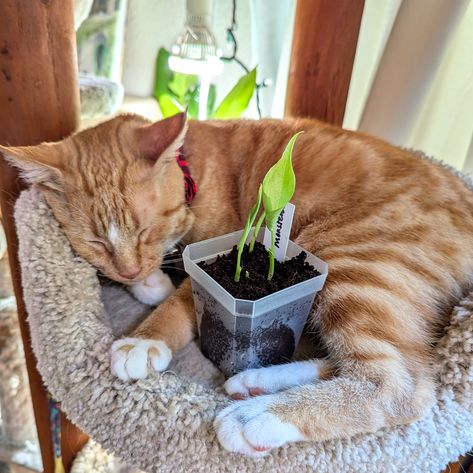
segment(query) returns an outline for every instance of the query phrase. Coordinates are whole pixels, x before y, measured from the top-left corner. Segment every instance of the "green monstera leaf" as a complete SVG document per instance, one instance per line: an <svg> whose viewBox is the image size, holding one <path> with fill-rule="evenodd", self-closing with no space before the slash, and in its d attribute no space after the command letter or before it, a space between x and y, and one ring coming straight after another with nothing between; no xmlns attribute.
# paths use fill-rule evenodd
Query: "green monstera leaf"
<svg viewBox="0 0 473 473"><path fill-rule="evenodd" d="M302 132L299 132L292 137L286 147L280 159L269 170L259 188L258 197L257 201L250 211L242 236L238 244L237 266L234 279L237 283L240 279L241 267L241 255L243 251L244 245L257 216L262 202L263 204L263 210L257 223L250 244L249 252L253 251L256 238L263 221L266 220L266 225L271 233L271 246L268 251L270 259L270 264L268 274L268 279L271 280L274 274L274 262L275 228L277 220L282 210L289 202L295 191L296 180L294 171L292 165L292 154L295 143L298 137Z"/></svg>
<svg viewBox="0 0 473 473"><path fill-rule="evenodd" d="M281 212L293 196L295 189L296 182L295 175L292 165L292 153L295 142L301 131L293 136L287 145L280 159L267 173L262 183L263 193L262 197L266 224L271 233L271 246L269 250L270 264L268 275L268 279L271 280L274 274L274 255L275 233L275 226Z"/></svg>
<svg viewBox="0 0 473 473"><path fill-rule="evenodd" d="M262 199L266 217L266 222L268 229L273 228L282 210L290 200L295 192L296 180L294 171L292 165L292 153L295 142L301 131L291 138L278 162L272 166L266 175L262 184L263 192Z"/></svg>

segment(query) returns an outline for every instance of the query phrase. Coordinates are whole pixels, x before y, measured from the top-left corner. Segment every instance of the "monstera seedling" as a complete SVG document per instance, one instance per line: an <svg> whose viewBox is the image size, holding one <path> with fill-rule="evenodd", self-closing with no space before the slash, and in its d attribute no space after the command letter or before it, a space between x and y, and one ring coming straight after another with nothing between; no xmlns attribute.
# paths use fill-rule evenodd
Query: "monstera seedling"
<svg viewBox="0 0 473 473"><path fill-rule="evenodd" d="M249 214L240 240L237 246L237 264L234 278L237 283L240 280L242 267L241 266L241 257L244 247L262 203L263 205L263 210L256 224L250 244L249 252L253 252L255 241L264 220L267 227L271 234L271 244L268 250L270 261L268 276L268 280L271 280L274 274L275 259L274 255L275 235L275 229L277 221L281 212L290 200L294 194L296 181L294 171L292 165L292 152L297 137L303 132L299 132L293 136L287 145L280 159L269 170L259 188L257 200L251 209Z"/></svg>

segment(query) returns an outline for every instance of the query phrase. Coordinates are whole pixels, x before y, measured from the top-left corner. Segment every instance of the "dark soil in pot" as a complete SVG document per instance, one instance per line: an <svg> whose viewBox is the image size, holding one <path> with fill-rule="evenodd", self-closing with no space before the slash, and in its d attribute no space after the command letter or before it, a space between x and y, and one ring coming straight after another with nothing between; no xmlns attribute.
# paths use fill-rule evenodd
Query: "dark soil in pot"
<svg viewBox="0 0 473 473"><path fill-rule="evenodd" d="M274 275L271 281L267 280L269 265L269 255L263 243L256 242L253 253L249 253L249 248L246 244L242 257L242 268L240 281L235 283L234 279L237 257L237 249L235 245L230 253L220 256L213 262L209 264L202 262L198 265L234 297L247 300L256 300L319 275L320 274L313 266L306 262L306 253L302 252L292 259L282 262L275 261L275 268Z"/></svg>
<svg viewBox="0 0 473 473"><path fill-rule="evenodd" d="M287 324L287 320L280 321L277 314L273 314L275 319L267 326L259 326L252 330L237 329L236 333L230 333L217 314L208 306L203 315L200 329L201 337L201 348L204 355L215 363L223 370L225 375L230 376L245 369L284 363L290 361L295 349L295 334L291 327ZM232 359L231 363L227 362L230 357Z"/></svg>

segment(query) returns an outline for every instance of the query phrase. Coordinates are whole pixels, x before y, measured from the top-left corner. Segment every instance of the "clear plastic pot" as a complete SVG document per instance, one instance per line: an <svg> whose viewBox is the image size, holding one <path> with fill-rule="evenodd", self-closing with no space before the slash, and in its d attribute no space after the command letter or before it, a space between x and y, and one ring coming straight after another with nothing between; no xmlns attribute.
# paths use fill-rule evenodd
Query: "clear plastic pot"
<svg viewBox="0 0 473 473"><path fill-rule="evenodd" d="M203 261L209 263L214 261L218 255L229 253L241 238L242 230L219 237L188 245L183 252L184 269L191 277L194 301L202 352L218 366L225 375L230 376L246 369L286 362L290 360L298 343L317 292L322 289L328 272L328 264L306 251L307 255L306 260L321 274L310 279L254 301L234 298L202 269L197 264ZM290 240L285 259L290 259L305 250ZM257 240L262 241L263 231Z"/></svg>

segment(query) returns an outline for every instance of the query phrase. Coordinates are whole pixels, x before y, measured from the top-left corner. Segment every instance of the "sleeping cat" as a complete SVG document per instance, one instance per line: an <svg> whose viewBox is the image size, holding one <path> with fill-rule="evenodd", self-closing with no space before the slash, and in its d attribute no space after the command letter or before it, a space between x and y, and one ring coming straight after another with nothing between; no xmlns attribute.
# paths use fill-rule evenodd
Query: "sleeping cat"
<svg viewBox="0 0 473 473"><path fill-rule="evenodd" d="M0 148L28 181L40 188L76 252L113 280L133 286L138 297L150 297L149 302L156 302L173 290L159 269L165 254L179 242L186 244L240 229L256 196L258 185L294 133L304 129L295 146L293 158L298 187L292 201L297 206L291 239L329 263L330 270L326 285L318 298L308 327L327 351L327 357L244 371L226 381L225 389L236 401L220 413L214 423L219 442L230 451L259 456L288 442L307 440L317 441L375 431L383 427L412 422L422 416L433 404L435 388L430 349L446 320L447 311L468 287L473 269L473 196L460 180L446 170L377 139L312 120L187 122L183 113L153 124L138 116L123 115L61 141L32 147ZM174 353L194 339L196 327L190 283L187 279L129 336L114 343L111 350L112 371L123 380L145 378L151 370L165 371ZM175 158L181 144L199 190L190 206L185 201L184 175Z"/></svg>

